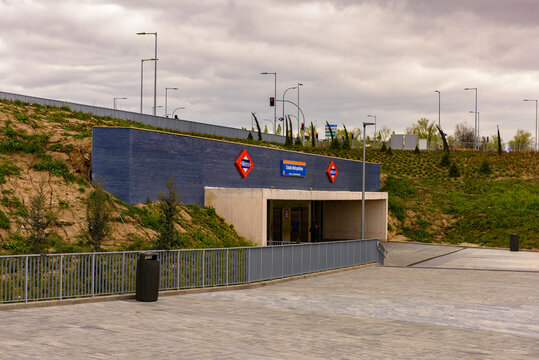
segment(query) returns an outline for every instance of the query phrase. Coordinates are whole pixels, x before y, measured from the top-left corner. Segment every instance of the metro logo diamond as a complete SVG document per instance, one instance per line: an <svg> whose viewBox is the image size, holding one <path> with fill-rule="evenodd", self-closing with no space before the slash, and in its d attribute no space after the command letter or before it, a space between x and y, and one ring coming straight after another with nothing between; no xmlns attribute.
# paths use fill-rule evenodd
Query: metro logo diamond
<svg viewBox="0 0 539 360"><path fill-rule="evenodd" d="M326 173L328 176L331 183L333 183L335 180L338 174L338 171L333 161L331 161L326 171Z"/></svg>
<svg viewBox="0 0 539 360"><path fill-rule="evenodd" d="M253 167L255 165L254 164L247 151L247 150L244 149L241 153L240 155L235 162L235 164L243 178L246 178L249 173Z"/></svg>

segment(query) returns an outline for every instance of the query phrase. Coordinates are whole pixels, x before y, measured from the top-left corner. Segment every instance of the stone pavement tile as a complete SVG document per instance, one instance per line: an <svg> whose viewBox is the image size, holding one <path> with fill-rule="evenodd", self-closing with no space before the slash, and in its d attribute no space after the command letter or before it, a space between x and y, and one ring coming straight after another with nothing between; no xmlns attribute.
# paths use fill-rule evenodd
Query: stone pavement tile
<svg viewBox="0 0 539 360"><path fill-rule="evenodd" d="M539 319L539 301L538 274L474 271L410 268L371 267L243 291L222 292L164 297L154 304L125 301L6 311L0 313L4 327L0 328L1 359L39 358L56 359L265 359L356 359L360 358L427 359L487 358L492 359L536 359L539 352L539 337L535 328Z"/></svg>
<svg viewBox="0 0 539 360"><path fill-rule="evenodd" d="M462 247L448 245L428 244L411 243L403 242L387 242L383 244L388 252L388 256L385 260L385 266L407 266L435 257L448 254L463 249Z"/></svg>
<svg viewBox="0 0 539 360"><path fill-rule="evenodd" d="M466 248L464 250L420 263L414 266L421 267L438 267L451 268L474 269L502 270L521 271L535 271L539 272L539 252L524 251L512 252L507 249L475 248Z"/></svg>

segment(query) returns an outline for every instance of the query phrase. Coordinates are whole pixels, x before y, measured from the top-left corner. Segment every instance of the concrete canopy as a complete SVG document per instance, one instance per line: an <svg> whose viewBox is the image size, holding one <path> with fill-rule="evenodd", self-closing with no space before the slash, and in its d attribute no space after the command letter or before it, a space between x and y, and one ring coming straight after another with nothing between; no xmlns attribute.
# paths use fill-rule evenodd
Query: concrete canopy
<svg viewBox="0 0 539 360"><path fill-rule="evenodd" d="M262 246L267 245L267 224L268 220L267 205L269 200L286 200L323 201L326 209L324 215L324 238L328 240L336 240L357 239L361 238L361 207L362 193L346 191L318 191L251 188L227 188L205 187L204 205L215 208L216 212L235 227L239 234ZM376 238L384 242L387 238L388 202L388 193L382 192L365 192L365 238Z"/></svg>

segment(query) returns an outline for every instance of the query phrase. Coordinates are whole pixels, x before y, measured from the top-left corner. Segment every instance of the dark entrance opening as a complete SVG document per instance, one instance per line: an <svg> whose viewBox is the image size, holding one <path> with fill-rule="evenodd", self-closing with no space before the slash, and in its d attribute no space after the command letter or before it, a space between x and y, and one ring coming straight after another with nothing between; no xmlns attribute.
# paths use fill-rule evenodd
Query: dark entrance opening
<svg viewBox="0 0 539 360"><path fill-rule="evenodd" d="M295 243L311 241L310 237L311 215L311 201L289 200L270 200L267 204L267 237L268 244Z"/></svg>

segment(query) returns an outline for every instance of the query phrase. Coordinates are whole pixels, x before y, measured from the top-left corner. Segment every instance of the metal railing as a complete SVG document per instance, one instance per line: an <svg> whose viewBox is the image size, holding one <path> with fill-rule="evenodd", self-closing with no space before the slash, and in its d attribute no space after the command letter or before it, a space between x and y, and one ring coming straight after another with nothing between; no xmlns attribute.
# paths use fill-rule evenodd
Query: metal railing
<svg viewBox="0 0 539 360"><path fill-rule="evenodd" d="M261 281L377 262L383 264L385 255L383 246L377 239L310 243L262 247L157 251L160 264L160 290L167 290L235 285ZM142 251L129 252L93 253L0 256L0 303L23 302L42 300L61 299L131 293L135 292L137 258Z"/></svg>
<svg viewBox="0 0 539 360"><path fill-rule="evenodd" d="M256 132L247 130L212 124L203 123L181 119L176 119L133 112L70 102L24 95L0 91L0 99L12 101L20 101L24 103L58 107L68 107L71 111L78 112L89 113L98 116L109 117L136 122L164 129L175 130L192 133L205 134L227 137L232 138L246 139L249 133L252 133L253 137L257 136ZM281 143L285 143L285 137L276 134L262 133L262 140Z"/></svg>

